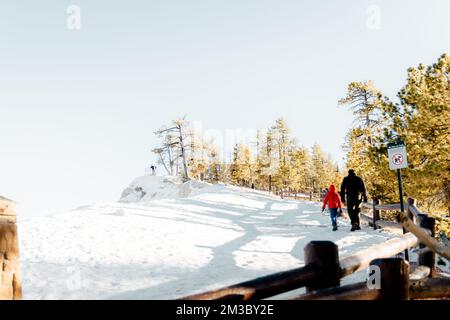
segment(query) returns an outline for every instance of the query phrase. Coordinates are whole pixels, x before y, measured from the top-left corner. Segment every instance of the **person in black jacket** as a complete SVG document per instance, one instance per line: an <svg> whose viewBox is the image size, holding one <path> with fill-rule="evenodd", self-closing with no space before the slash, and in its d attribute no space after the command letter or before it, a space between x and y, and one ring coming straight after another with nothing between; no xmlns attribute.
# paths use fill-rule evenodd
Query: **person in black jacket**
<svg viewBox="0 0 450 320"><path fill-rule="evenodd" d="M360 210L359 206L362 201L367 202L366 189L363 180L355 174L354 170L350 169L348 173L348 176L344 178L341 187L341 194L342 202L347 205L347 209L351 222L352 226L351 231L360 230L360 225L359 214Z"/></svg>

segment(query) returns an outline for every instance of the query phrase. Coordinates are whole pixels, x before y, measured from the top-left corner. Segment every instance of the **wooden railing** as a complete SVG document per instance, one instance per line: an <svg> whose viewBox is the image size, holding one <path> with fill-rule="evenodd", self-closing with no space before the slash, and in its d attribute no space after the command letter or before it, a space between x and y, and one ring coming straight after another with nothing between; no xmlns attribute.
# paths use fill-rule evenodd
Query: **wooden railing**
<svg viewBox="0 0 450 320"><path fill-rule="evenodd" d="M21 299L22 295L19 258L19 246L17 233L16 218L15 204L10 200L0 196L0 300L4 300Z"/></svg>
<svg viewBox="0 0 450 320"><path fill-rule="evenodd" d="M302 200L317 201L323 201L323 199L325 195L325 193L317 192L297 192L281 191L277 193L281 198L286 199Z"/></svg>
<svg viewBox="0 0 450 320"><path fill-rule="evenodd" d="M380 299L409 299L450 298L450 279L437 277L435 266L435 252L450 260L449 249L433 241L434 227L434 219L423 214L414 206L414 200L408 199L407 212L399 216L399 220L409 232L380 244L375 245L349 256L339 259L338 247L333 242L325 241L312 241L304 248L305 266L300 268L274 274L215 290L183 297L182 300L251 300L268 298L297 289L305 287L306 293L294 299L298 300L318 300L323 299L332 300L361 299L365 300ZM365 282L348 285L340 287L340 279L371 266L380 271L380 282L379 287L374 287ZM396 256L408 249L420 245L417 267L412 268L410 263L404 259ZM379 210L399 210L401 205L382 205L375 203L363 205L372 209L376 217L373 221L375 228L380 219ZM421 226L416 225L412 220L417 220Z"/></svg>
<svg viewBox="0 0 450 320"><path fill-rule="evenodd" d="M367 221L369 225L376 229L382 228L389 229L393 231L401 231L402 227L398 222L386 221L381 218L381 211L400 211L400 204L380 204L376 198L373 202L362 203L361 205L362 209L368 210L372 212L371 216L369 216L363 211L360 215L362 219Z"/></svg>

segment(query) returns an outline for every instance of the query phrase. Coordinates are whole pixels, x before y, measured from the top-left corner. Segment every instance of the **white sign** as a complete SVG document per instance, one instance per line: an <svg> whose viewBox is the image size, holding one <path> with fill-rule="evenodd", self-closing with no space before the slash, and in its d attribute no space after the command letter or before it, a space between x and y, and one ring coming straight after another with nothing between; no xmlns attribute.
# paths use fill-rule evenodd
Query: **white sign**
<svg viewBox="0 0 450 320"><path fill-rule="evenodd" d="M397 143L392 143L388 144L388 148L389 166L391 170L403 169L408 167L407 156L406 147L404 143L405 142L395 142Z"/></svg>

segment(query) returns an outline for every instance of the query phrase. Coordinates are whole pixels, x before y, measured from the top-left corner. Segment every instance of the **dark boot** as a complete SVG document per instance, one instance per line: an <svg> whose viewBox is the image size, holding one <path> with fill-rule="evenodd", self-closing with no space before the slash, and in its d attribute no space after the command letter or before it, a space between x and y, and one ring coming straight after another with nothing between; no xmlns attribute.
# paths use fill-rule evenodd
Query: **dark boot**
<svg viewBox="0 0 450 320"><path fill-rule="evenodd" d="M360 222L359 213L358 215L355 222L356 226L356 230L361 230L360 226Z"/></svg>
<svg viewBox="0 0 450 320"><path fill-rule="evenodd" d="M333 225L333 227L332 231L337 231L338 229L337 225Z"/></svg>
<svg viewBox="0 0 450 320"><path fill-rule="evenodd" d="M352 223L352 227L350 231L353 232L356 230L357 230L357 228L356 224Z"/></svg>

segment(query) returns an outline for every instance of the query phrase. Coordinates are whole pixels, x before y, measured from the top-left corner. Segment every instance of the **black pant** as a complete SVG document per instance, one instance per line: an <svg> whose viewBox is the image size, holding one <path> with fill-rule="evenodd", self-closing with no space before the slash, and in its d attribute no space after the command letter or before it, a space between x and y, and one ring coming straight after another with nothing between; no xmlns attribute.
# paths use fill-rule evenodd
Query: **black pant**
<svg viewBox="0 0 450 320"><path fill-rule="evenodd" d="M359 206L361 202L358 198L349 197L347 200L347 208L348 212L351 222L352 226L360 226L360 221L359 216L360 210Z"/></svg>

